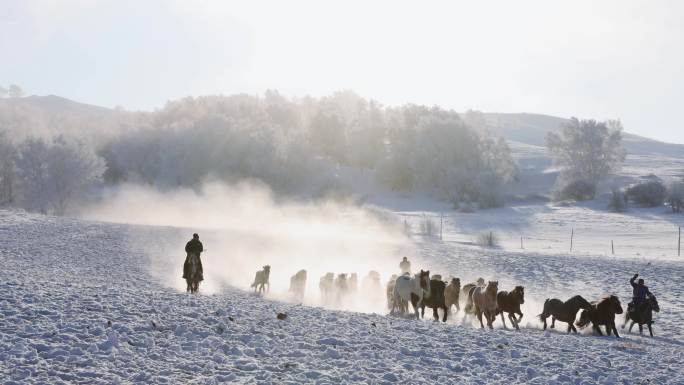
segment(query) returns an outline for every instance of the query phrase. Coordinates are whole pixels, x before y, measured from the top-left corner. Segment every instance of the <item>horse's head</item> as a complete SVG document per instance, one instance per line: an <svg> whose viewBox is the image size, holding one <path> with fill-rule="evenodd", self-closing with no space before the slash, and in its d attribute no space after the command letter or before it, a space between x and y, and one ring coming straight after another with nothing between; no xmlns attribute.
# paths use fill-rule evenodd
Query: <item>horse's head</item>
<svg viewBox="0 0 684 385"><path fill-rule="evenodd" d="M270 265L265 265L264 267L263 265L263 270L267 273L271 272L270 271Z"/></svg>
<svg viewBox="0 0 684 385"><path fill-rule="evenodd" d="M477 286L485 286L485 282L483 278L481 278L481 277L477 279Z"/></svg>
<svg viewBox="0 0 684 385"><path fill-rule="evenodd" d="M516 286L512 292L511 293L516 300L518 304L524 304L524 287L522 286Z"/></svg>
<svg viewBox="0 0 684 385"><path fill-rule="evenodd" d="M623 309L619 300L617 296L613 295L611 295L608 299L611 306L611 310L616 314L621 314L623 313Z"/></svg>
<svg viewBox="0 0 684 385"><path fill-rule="evenodd" d="M488 281L487 287L486 288L486 292L493 293L496 295L498 291L498 281Z"/></svg>
<svg viewBox="0 0 684 385"><path fill-rule="evenodd" d="M649 302L653 311L658 312L660 311L659 305L657 299L655 295L651 294L649 294L648 299Z"/></svg>
<svg viewBox="0 0 684 385"><path fill-rule="evenodd" d="M455 287L459 289L460 289L460 279L458 278L452 278L451 280L451 284Z"/></svg>
<svg viewBox="0 0 684 385"><path fill-rule="evenodd" d="M420 286L424 291L429 293L430 291L430 272L421 270L419 274L419 282Z"/></svg>

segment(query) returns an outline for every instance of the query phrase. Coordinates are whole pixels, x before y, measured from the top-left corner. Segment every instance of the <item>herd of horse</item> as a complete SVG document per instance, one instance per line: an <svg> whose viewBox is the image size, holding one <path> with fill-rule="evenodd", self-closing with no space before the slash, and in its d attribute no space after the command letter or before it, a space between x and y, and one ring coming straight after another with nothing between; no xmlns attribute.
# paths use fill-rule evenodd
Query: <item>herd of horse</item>
<svg viewBox="0 0 684 385"><path fill-rule="evenodd" d="M524 302L525 290L523 286L515 286L511 291L499 291L498 281L485 281L481 277L477 281L461 286L460 278L451 278L444 282L439 274L430 275L430 271L421 270L413 276L407 273L400 275L393 274L385 286L387 306L391 315L408 315L410 303L417 320L424 316L426 307L433 309L433 318L439 322L439 309L443 310L442 322L446 322L454 306L458 313L461 309L461 301L465 302L464 310L465 317L476 316L481 328L488 327L492 329L497 316L500 315L503 327L507 328L505 317L517 331L523 316L521 306ZM616 315L626 313L622 329L631 321L629 328L630 333L635 324L639 326L639 331L643 334L643 325L647 326L652 338L653 311L660 312L657 299L654 294L649 294L645 302L630 312L624 312L618 296L612 295L590 303L578 294L565 301L555 298L546 299L541 313L537 316L543 324L543 330L547 329L547 319L551 317L551 328L555 328L556 321L567 323L567 332L578 332L576 327L584 328L590 325L597 334L603 335L600 326L604 326L606 335L614 334L619 339L615 321ZM336 275L330 271L320 278L319 289L324 303L341 303L352 294L359 290L357 273L348 274L344 273ZM291 277L289 291L297 302L303 301L306 286L307 274L306 270L300 270ZM372 293L383 292L378 271L371 271L362 280L361 289L363 293ZM254 281L251 286L258 293L268 292L269 286L270 266L266 265L256 273ZM581 311L578 321L576 316Z"/></svg>

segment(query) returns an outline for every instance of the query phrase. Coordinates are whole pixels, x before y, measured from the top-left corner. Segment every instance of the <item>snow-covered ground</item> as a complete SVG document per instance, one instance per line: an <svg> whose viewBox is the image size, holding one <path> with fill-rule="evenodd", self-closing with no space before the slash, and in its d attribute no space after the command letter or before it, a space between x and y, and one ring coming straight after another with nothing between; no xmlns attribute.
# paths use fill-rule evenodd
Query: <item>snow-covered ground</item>
<svg viewBox="0 0 684 385"><path fill-rule="evenodd" d="M450 213L442 240L412 235L410 240L413 263L439 274L459 276L464 283L479 277L499 280L499 288L509 290L520 283L527 288L522 331L503 330L498 319L495 330L481 330L458 314L446 324L367 313L336 311L275 301L217 282L205 282L203 287L214 287L211 293L193 296L178 291L178 282L171 282L159 270L175 271L183 259L158 245L176 244L187 238L188 229L94 222L5 211L0 211L0 377L4 383L199 383L371 383L461 383L680 384L684 383L684 342L680 319L684 312L682 281L684 262L676 258L633 259L630 252L607 257L583 242L583 231L576 231L578 255L541 247L514 251L505 239L503 249L482 250L470 244L464 235L489 227L477 221L503 221L496 211L479 213L477 217ZM617 293L625 307L631 291L627 281L638 270L658 297L662 310L657 316L654 339L622 331L623 338L595 337L585 330L582 335L565 335L562 322L557 330L541 331L536 317L545 298L552 296L564 299L578 293L593 301L607 294ZM663 253L672 236L650 227L647 216L625 214L626 221L657 242L652 247ZM532 216L519 214L530 220L529 228L554 232L551 218L558 217L564 208L546 208ZM412 212L399 214L416 227L420 217ZM319 277L309 277L308 291L315 291ZM577 220L593 224L595 214L587 213ZM275 319L278 311L288 314L286 321ZM627 247L627 235L615 248ZM383 282L394 271L381 271ZM406 248L397 251L397 261Z"/></svg>

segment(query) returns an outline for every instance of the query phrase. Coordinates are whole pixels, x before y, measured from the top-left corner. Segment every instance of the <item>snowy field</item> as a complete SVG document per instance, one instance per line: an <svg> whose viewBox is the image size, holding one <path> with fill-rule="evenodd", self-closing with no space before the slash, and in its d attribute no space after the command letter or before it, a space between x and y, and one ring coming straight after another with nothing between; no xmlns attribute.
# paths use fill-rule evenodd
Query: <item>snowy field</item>
<svg viewBox="0 0 684 385"><path fill-rule="evenodd" d="M205 261L208 278L195 297L178 290L184 282L159 271L177 272L182 261L182 253L169 253L166 245L182 244L188 237L189 229L102 223L0 210L0 376L4 384L117 383L262 383L266 384L335 383L594 384L684 384L684 342L680 318L684 313L683 260L671 257L672 234L661 230L674 224L659 219L652 224L646 215L630 216L628 234L616 246L620 252L608 257L589 243L582 243L594 220L590 210L578 218L579 208L572 219L586 224L585 230L575 222L578 254L567 253L563 244L546 251L531 240L522 252L502 235L503 248L484 251L470 244L472 234L495 224L496 211L467 214L450 214L442 240L412 235L407 244L397 245L396 260L409 251L415 267L460 277L463 283L482 277L499 280L499 289L508 290L519 284L527 287L521 331L503 330L498 318L494 330L482 330L458 313L446 324L387 316L379 305L376 313L337 311L273 300L282 296L276 286L265 299L249 293L244 285L234 288L227 282L212 282L212 265ZM546 297L568 298L577 293L592 301L608 294L618 294L625 308L632 291L627 280L638 270L659 299L662 311L656 315L655 339L621 330L622 338L592 336L587 329L579 336L565 334L563 322L556 330L541 331L537 316ZM528 217L530 233L556 231L551 218L566 221L551 207ZM621 251L635 235L641 235L655 251L652 259L634 258L633 251ZM310 276L307 291L317 291L318 276ZM517 219L498 224L500 231L517 226ZM272 280L290 276L293 272L272 271ZM399 213L408 221L419 221L418 213ZM205 247L211 251L212 234L206 229ZM383 282L395 271L380 270ZM275 318L278 311L289 315L283 322ZM558 227L559 240L570 223ZM602 238L606 229L594 232Z"/></svg>

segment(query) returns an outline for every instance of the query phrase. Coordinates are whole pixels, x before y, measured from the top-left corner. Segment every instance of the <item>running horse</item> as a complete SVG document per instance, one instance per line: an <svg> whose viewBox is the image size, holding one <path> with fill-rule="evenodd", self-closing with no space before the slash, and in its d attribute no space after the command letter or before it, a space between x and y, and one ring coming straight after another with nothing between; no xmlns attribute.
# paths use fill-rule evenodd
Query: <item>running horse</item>
<svg viewBox="0 0 684 385"><path fill-rule="evenodd" d="M187 258L186 270L184 276L186 280L187 286L186 291L193 294L197 293L199 288L199 284L203 279L203 273L201 264L199 256L197 253L188 253Z"/></svg>

